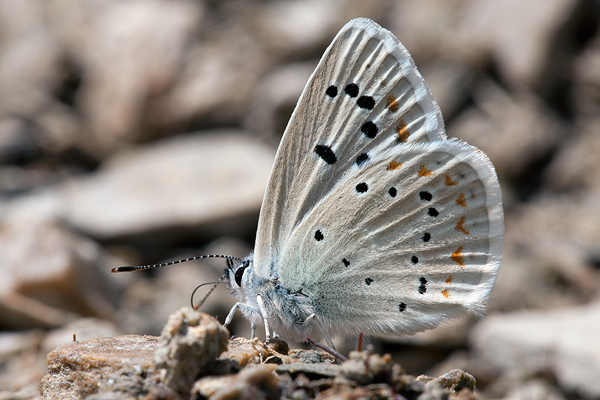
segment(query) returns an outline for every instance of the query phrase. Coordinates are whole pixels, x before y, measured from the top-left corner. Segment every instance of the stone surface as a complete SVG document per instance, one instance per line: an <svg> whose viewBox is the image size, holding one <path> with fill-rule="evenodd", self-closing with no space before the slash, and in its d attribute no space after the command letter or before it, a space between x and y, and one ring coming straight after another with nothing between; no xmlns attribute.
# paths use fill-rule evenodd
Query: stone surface
<svg viewBox="0 0 600 400"><path fill-rule="evenodd" d="M231 375L220 378L205 378L198 381L193 387L191 392L193 398L207 398L223 400L227 399L254 400L252 399L269 400L277 400L281 398L281 389L279 386L277 378L272 370L273 368L267 365L256 365L248 368L235 375Z"/></svg>
<svg viewBox="0 0 600 400"><path fill-rule="evenodd" d="M183 396L187 396L196 380L201 377L215 372L216 359L227 349L229 333L216 319L187 307L171 315L168 322L163 329L161 336L157 344L154 359L157 368L165 371L163 379L165 385L169 388Z"/></svg>
<svg viewBox="0 0 600 400"><path fill-rule="evenodd" d="M40 345L44 337L42 330L30 330L32 331L7 332L9 331L0 332L0 364L2 371L0 375L0 399L11 398L11 393L16 392L21 394L15 394L14 398L18 399L31 392L32 387L36 389L34 394L38 394L37 388L40 380L44 375L46 371L45 357L39 351Z"/></svg>
<svg viewBox="0 0 600 400"><path fill-rule="evenodd" d="M472 45L478 45L484 50L491 51L493 55L498 61L498 65L503 76L510 83L515 85L530 84L537 84L544 74L555 43L554 38L561 30L568 20L576 14L577 1L561 0L537 0L524 3L518 0L487 0L474 3L468 10L463 21L464 34L470 38ZM564 60L554 58L551 62L563 64Z"/></svg>
<svg viewBox="0 0 600 400"><path fill-rule="evenodd" d="M192 135L166 140L150 146L119 154L94 176L70 183L62 188L64 218L77 228L95 236L106 237L123 236L141 232L158 231L177 227L183 229L201 226L206 233L219 234L236 217L244 219L256 213L260 206L274 157L274 151L240 132L224 131L216 131L208 133Z"/></svg>
<svg viewBox="0 0 600 400"><path fill-rule="evenodd" d="M154 370L153 357L155 348L158 338L150 336L127 335L113 338L94 339L84 342L76 342L59 347L48 354L48 374L41 380L40 391L45 398L85 398L94 394L108 392L120 392L130 395L147 393L152 389L144 384L152 385L146 379Z"/></svg>
<svg viewBox="0 0 600 400"><path fill-rule="evenodd" d="M518 174L531 167L533 160L545 157L557 144L564 131L564 127L558 119L548 114L543 103L537 97L524 93L511 94L489 80L475 87L475 99L476 107L462 114L448 130L448 135L459 138L483 150L492 160L501 180Z"/></svg>
<svg viewBox="0 0 600 400"><path fill-rule="evenodd" d="M74 1L65 1L65 7L51 7L50 20L63 44L76 52L80 66L85 72L82 78L80 95L77 99L95 139L95 145L110 149L123 138L140 135L139 129L153 99L168 90L175 80L186 59L186 44L202 22L202 6L196 2L177 0L172 2L156 1L103 2L93 4Z"/></svg>
<svg viewBox="0 0 600 400"><path fill-rule="evenodd" d="M68 344L74 341L83 342L93 339L102 338L109 338L124 334L119 328L112 323L98 318L81 318L45 334L41 346L42 352L47 353L63 345Z"/></svg>
<svg viewBox="0 0 600 400"><path fill-rule="evenodd" d="M114 311L114 299L118 292L118 285L111 280L107 268L107 256L98 244L52 221L34 220L14 215L0 219L0 252L3 256L3 261L0 265L0 272L3 278L0 282L0 306L1 312L0 322L3 326L22 329L38 326L49 328L58 327L77 318L77 314L102 317L109 317Z"/></svg>
<svg viewBox="0 0 600 400"><path fill-rule="evenodd" d="M600 303L594 303L587 306L575 307L550 311L529 311L493 316L477 325L473 333L472 342L480 357L490 364L502 369L504 373L516 380L549 370L555 375L559 385L565 390L576 392L585 397L594 398L600 396L600 383L597 378L600 374L600 346L597 339L600 334Z"/></svg>

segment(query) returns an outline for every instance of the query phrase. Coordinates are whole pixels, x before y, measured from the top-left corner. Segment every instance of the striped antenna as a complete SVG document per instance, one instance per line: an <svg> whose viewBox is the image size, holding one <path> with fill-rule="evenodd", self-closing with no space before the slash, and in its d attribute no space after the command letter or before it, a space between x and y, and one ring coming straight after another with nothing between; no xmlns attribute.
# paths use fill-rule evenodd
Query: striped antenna
<svg viewBox="0 0 600 400"><path fill-rule="evenodd" d="M206 300L218 285L222 282L225 277L225 275L218 280L214 282L209 282L201 284L196 287L192 293L190 300L191 304L191 306L194 310L198 310L204 303ZM203 298L198 304L194 304L194 296L197 290L203 286L208 285L213 284L214 285Z"/></svg>
<svg viewBox="0 0 600 400"><path fill-rule="evenodd" d="M124 266L112 268L111 271L112 273L138 271L152 269L167 266L190 261L208 258L226 258L228 261L228 268L231 260L235 260L240 262L243 261L242 259L234 256L222 255L205 255L199 256L192 257L185 259L163 263L157 264L138 266Z"/></svg>

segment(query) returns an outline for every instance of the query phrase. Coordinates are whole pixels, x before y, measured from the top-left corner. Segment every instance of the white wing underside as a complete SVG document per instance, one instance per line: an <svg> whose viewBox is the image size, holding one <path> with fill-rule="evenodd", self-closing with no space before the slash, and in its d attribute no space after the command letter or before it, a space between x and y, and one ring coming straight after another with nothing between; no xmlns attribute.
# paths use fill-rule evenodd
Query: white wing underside
<svg viewBox="0 0 600 400"><path fill-rule="evenodd" d="M441 112L407 51L392 34L366 18L350 22L340 31L323 56L302 94L280 144L261 210L254 257L254 272L261 277L276 277L281 285L291 290L308 289L325 329L332 334L359 332L393 336L420 331L467 312L481 316L499 265L502 251L503 217L499 185L494 169L484 153L458 140L446 140Z"/></svg>

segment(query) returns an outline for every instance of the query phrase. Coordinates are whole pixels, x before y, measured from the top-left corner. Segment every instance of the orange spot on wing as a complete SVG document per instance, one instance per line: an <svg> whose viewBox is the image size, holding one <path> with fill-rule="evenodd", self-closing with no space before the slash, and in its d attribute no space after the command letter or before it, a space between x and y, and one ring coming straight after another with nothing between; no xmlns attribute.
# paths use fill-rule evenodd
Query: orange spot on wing
<svg viewBox="0 0 600 400"><path fill-rule="evenodd" d="M392 161L388 164L387 169L388 171L400 169L400 168L402 165L403 164L395 161Z"/></svg>
<svg viewBox="0 0 600 400"><path fill-rule="evenodd" d="M450 284L451 284L451 283L453 280L454 279L452 275L450 275L445 281L445 283Z"/></svg>
<svg viewBox="0 0 600 400"><path fill-rule="evenodd" d="M464 193L461 192L459 196L456 200L456 204L462 206L462 207L466 207L467 206L466 201L466 197L465 199Z"/></svg>
<svg viewBox="0 0 600 400"><path fill-rule="evenodd" d="M453 186L458 184L458 181L453 181L451 177L447 174L445 176L445 185L449 186Z"/></svg>
<svg viewBox="0 0 600 400"><path fill-rule="evenodd" d="M449 298L450 294L447 289L445 289L440 293L447 298Z"/></svg>
<svg viewBox="0 0 600 400"><path fill-rule="evenodd" d="M451 255L451 259L462 267L464 267L464 259L462 255L463 246L461 246Z"/></svg>
<svg viewBox="0 0 600 400"><path fill-rule="evenodd" d="M457 222L455 229L467 235L469 234L469 231L464 228L464 225L466 217L464 216L462 216L459 222Z"/></svg>
<svg viewBox="0 0 600 400"><path fill-rule="evenodd" d="M390 111L394 112L398 111L399 107L399 105L396 98L395 97L390 95L390 96L387 97L386 102L386 106Z"/></svg>
<svg viewBox="0 0 600 400"><path fill-rule="evenodd" d="M418 170L418 175L424 177L430 176L432 173L432 171L428 169L425 165L421 165L419 171Z"/></svg>
<svg viewBox="0 0 600 400"><path fill-rule="evenodd" d="M403 121L400 121L400 122L396 129L397 131L397 136L396 138L397 142L401 143L405 143L409 137L410 133L407 128L407 124Z"/></svg>

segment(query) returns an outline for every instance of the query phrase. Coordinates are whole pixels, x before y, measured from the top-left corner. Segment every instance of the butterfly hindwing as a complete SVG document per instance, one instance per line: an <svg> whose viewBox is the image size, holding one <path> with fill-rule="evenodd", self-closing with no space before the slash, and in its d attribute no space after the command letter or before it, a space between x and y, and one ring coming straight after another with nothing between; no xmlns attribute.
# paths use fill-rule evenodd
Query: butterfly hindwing
<svg viewBox="0 0 600 400"><path fill-rule="evenodd" d="M285 264L280 273L280 280L291 287L302 287L314 297L324 323L333 332L361 331L378 335L412 333L436 326L441 322L469 312L476 316L481 316L499 265L502 246L503 220L499 187L493 168L485 155L473 147L456 140L419 144L399 145L394 149L377 155L357 173L347 174L338 184L307 216L289 238L281 257Z"/></svg>
<svg viewBox="0 0 600 400"><path fill-rule="evenodd" d="M301 96L280 144L261 210L254 259L256 273L263 276L277 274L276 265L280 262L283 246L308 213L334 188L337 182L355 165L364 164L373 154L383 152L401 143L431 142L445 139L442 116L425 82L418 72L410 55L394 35L368 19L355 19L347 24L338 34L323 56Z"/></svg>

